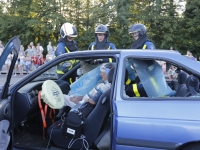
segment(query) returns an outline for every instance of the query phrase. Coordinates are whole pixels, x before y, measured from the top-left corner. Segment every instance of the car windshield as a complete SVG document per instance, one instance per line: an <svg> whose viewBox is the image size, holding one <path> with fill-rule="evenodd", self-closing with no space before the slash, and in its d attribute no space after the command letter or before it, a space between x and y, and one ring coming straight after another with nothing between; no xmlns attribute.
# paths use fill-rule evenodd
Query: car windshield
<svg viewBox="0 0 200 150"><path fill-rule="evenodd" d="M56 79L54 80L58 79L58 76L56 70L57 70L57 66L55 66L51 68L40 75L33 80L34 81L42 80L51 79Z"/></svg>
<svg viewBox="0 0 200 150"><path fill-rule="evenodd" d="M51 68L46 71L42 73L33 80L34 81L39 81L52 80L56 80L60 78L64 79L65 80L67 78L73 81L68 81L72 83L74 81L80 76L90 71L95 68L101 64L102 64L102 62L98 63L91 63L90 61L86 60L80 60L70 59L72 60L63 61L56 65L51 67ZM41 67L37 68L40 69L40 68Z"/></svg>

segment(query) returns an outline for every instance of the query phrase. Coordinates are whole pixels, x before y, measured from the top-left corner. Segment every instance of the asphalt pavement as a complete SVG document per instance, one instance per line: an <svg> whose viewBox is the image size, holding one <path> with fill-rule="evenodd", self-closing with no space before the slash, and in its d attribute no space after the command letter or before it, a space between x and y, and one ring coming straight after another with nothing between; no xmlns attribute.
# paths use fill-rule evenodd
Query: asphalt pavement
<svg viewBox="0 0 200 150"><path fill-rule="evenodd" d="M14 84L15 83L21 79L26 76L26 74L22 75L22 76L18 74L17 76L12 76L10 84ZM5 74L1 74L0 77L0 86L4 85L6 81L7 77Z"/></svg>

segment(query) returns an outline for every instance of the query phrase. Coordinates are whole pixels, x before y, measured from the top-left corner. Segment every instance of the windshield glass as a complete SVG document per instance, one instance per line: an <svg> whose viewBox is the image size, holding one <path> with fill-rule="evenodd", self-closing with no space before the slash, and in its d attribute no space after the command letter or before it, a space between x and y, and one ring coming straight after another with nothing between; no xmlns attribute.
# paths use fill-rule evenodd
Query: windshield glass
<svg viewBox="0 0 200 150"><path fill-rule="evenodd" d="M89 62L92 60L79 60L71 59L69 60L63 61L56 65L51 67L51 68L41 74L34 79L33 81L44 81L49 79L54 80L56 80L60 78L63 80L65 80L67 79L70 84L72 83L83 74L84 74L90 71L98 66L104 62L93 63L95 62ZM40 69L40 66L39 68L36 69Z"/></svg>

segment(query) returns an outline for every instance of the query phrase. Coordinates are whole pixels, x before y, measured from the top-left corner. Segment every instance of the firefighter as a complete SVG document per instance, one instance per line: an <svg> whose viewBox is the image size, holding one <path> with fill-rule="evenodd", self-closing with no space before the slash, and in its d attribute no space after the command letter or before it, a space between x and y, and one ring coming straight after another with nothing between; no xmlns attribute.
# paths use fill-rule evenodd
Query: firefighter
<svg viewBox="0 0 200 150"><path fill-rule="evenodd" d="M148 97L143 86L140 82L140 80L138 76L135 77L135 73L133 73L134 77L134 79L132 78L130 78L134 80L131 80L130 81L129 73L128 69L126 69L125 76L125 89L126 95L128 95L130 97Z"/></svg>
<svg viewBox="0 0 200 150"><path fill-rule="evenodd" d="M129 30L129 34L131 34L133 36L134 40L132 44L131 49L156 49L154 45L148 38L146 32L147 34L147 30L146 28L143 24L137 23L138 24L134 24L130 26ZM130 64L127 64L126 68L127 68L129 76L130 75L131 75L127 81L127 83L129 83L135 80L135 78L134 71L130 68Z"/></svg>
<svg viewBox="0 0 200 150"><path fill-rule="evenodd" d="M125 89L126 95L128 95L130 97L148 97L146 92L142 84L138 83L140 84L135 83L131 83L133 84L125 85Z"/></svg>
<svg viewBox="0 0 200 150"><path fill-rule="evenodd" d="M134 24L130 26L129 30L129 34L131 34L133 36L134 40L134 42L132 44L131 49L156 49L154 45L148 38L146 32L147 34L147 30L146 27L142 24L141 24L137 23L139 24Z"/></svg>
<svg viewBox="0 0 200 150"><path fill-rule="evenodd" d="M77 29L70 23L65 23L61 26L60 31L60 36L61 36L59 40L57 41L59 42L56 50L55 55L58 56L62 54L67 53L73 52L78 50L77 42L73 39L78 36ZM60 63L57 67L57 71L58 77L60 77L73 67L73 65L77 63L77 61L75 60L69 60L71 61L66 61L62 63ZM72 83L72 80L70 79L71 80L70 83Z"/></svg>
<svg viewBox="0 0 200 150"><path fill-rule="evenodd" d="M108 38L110 34L106 25L101 24L95 28L95 41L90 44L88 50L107 50L116 49L116 46L108 40ZM100 60L94 60L100 63L105 62L111 62L115 61L110 58L105 58Z"/></svg>

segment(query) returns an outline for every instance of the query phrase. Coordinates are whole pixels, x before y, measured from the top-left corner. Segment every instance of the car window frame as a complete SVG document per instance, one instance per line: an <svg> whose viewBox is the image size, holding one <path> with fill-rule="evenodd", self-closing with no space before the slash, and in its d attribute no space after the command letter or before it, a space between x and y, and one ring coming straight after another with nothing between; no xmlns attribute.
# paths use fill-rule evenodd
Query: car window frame
<svg viewBox="0 0 200 150"><path fill-rule="evenodd" d="M124 57L122 63L123 61L123 67L121 79L123 79L120 83L120 96L122 100L129 101L161 101L168 101L175 100L180 101L197 100L200 98L198 97L167 97L159 98L143 97L131 97L125 96L124 85L125 74L126 66L125 68L127 58L140 59L151 59L163 61L168 62L175 66L180 68L187 73L191 73L191 72L199 78L200 78L200 74L199 76L196 72L193 72L193 70L189 68L188 67L188 66L181 63L177 61L171 60L164 57L159 57L153 56L156 58L154 58L151 56L140 56L140 57L132 55L129 55Z"/></svg>
<svg viewBox="0 0 200 150"><path fill-rule="evenodd" d="M73 59L82 60L87 58L92 58L107 57L112 57L116 59L116 62L119 56L119 52L106 51L102 50L103 51L83 51L83 54L81 51L68 53L63 54L58 56L54 59L45 64L44 63L41 67L40 65L40 70L37 69L35 70L30 74L26 76L19 81L13 84L10 88L10 93L12 93L17 90L18 90L22 87L30 82L34 82L33 79L35 79L35 78L51 68L64 61L65 61L69 60L73 58ZM62 80L62 76L61 78L57 79L58 80ZM37 82L39 81L34 81Z"/></svg>

